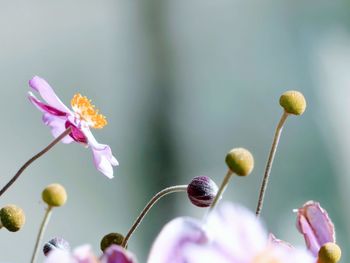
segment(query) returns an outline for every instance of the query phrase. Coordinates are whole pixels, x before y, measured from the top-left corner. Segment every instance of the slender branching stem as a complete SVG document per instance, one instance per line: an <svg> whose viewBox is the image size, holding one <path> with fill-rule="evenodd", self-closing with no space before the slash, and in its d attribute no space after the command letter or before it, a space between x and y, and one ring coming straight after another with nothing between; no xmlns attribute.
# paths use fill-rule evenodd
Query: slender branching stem
<svg viewBox="0 0 350 263"><path fill-rule="evenodd" d="M46 210L45 215L40 227L36 241L32 256L31 261L31 263L35 263L38 253L40 243L41 243L43 236L47 226L52 213L52 206L48 206L48 207Z"/></svg>
<svg viewBox="0 0 350 263"><path fill-rule="evenodd" d="M131 236L140 224L145 216L157 201L163 197L171 193L187 191L187 185L178 185L176 186L172 186L164 189L159 192L154 196L152 198L145 207L139 215L128 232L123 241L122 246L126 248L128 241L129 240Z"/></svg>
<svg viewBox="0 0 350 263"><path fill-rule="evenodd" d="M231 179L232 175L233 174L231 170L228 170L227 174L225 176L217 193L209 209L209 214L212 211L217 204L218 202L221 198L228 184L230 179Z"/></svg>
<svg viewBox="0 0 350 263"><path fill-rule="evenodd" d="M266 190L270 175L272 165L277 148L283 128L283 126L289 114L286 112L284 112L276 128L273 140L265 170L264 176L263 178L258 201L256 212L256 216L259 217L260 214L263 206L264 198Z"/></svg>
<svg viewBox="0 0 350 263"><path fill-rule="evenodd" d="M22 165L22 166L12 178L0 191L0 196L5 193L5 192L19 177L28 166L47 152L55 145L71 132L72 128L70 127L68 127L62 134L55 139L46 147L41 151L28 160L27 162Z"/></svg>

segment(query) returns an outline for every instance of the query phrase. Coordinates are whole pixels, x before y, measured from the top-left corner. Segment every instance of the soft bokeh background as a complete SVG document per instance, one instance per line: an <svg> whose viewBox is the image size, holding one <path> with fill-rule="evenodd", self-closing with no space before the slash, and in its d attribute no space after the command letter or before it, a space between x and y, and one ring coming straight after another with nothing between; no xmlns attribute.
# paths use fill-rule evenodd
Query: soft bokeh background
<svg viewBox="0 0 350 263"><path fill-rule="evenodd" d="M226 171L224 160L226 152L234 147L243 146L255 153L256 165L253 174L247 178L235 178L225 194L225 199L241 203L254 210L256 206L258 191L274 130L282 111L278 104L280 93L291 88L304 92L308 102L307 112L301 117L291 117L287 122L275 162L263 212L263 217L268 229L278 237L303 246L303 240L295 228L295 215L291 210L311 199L318 200L325 207L336 224L339 244L343 247L344 262L349 261L350 229L349 195L350 179L350 119L350 36L349 1L241 0L168 0L45 1L1 0L0 5L0 66L2 127L1 170L0 184L4 185L24 162L52 140L48 128L41 124L41 114L27 101L28 81L33 75L40 75L49 81L63 101L68 104L74 93L79 92L89 97L109 119L109 126L94 133L99 141L110 144L121 165L115 171L116 179L109 180L95 170L91 161L91 152L78 145L59 145L31 166L7 193L1 199L0 206L10 203L18 204L26 211L27 221L23 230L15 234L2 230L0 234L0 262L21 263L29 261L45 207L40 198L42 189L48 184L57 182L66 186L70 201L63 207L55 210L44 240L59 235L69 240L73 247L89 242L98 254L100 240L103 235L114 231L125 233L138 213L154 193L167 186L186 183L198 175L209 175L219 184ZM165 223L176 216L187 215L201 217L205 212L190 205L184 194L176 194L165 198L151 211L130 241L129 249L137 254L140 262L145 262L152 241Z"/></svg>

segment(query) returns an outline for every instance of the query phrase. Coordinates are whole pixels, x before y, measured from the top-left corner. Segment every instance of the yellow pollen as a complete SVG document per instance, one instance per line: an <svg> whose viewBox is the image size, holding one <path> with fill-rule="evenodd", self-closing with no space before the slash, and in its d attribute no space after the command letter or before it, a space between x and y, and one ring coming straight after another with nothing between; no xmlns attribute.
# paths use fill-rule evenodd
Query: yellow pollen
<svg viewBox="0 0 350 263"><path fill-rule="evenodd" d="M75 94L71 101L71 105L74 111L75 112L79 115L81 119L87 122L91 127L99 129L105 127L103 126L107 125L107 121L105 116L101 114L99 114L97 109L95 109L95 106L91 104L91 100L89 100L86 96L82 96L82 95L78 93L76 94Z"/></svg>

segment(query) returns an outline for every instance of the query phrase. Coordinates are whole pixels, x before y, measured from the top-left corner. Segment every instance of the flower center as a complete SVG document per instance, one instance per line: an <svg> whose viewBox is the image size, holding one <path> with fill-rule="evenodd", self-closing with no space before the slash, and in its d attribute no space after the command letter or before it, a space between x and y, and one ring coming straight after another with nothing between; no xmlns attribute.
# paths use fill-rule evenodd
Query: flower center
<svg viewBox="0 0 350 263"><path fill-rule="evenodd" d="M281 263L280 259L276 258L276 256L271 250L267 249L266 250L261 253L260 253L253 259L253 263Z"/></svg>
<svg viewBox="0 0 350 263"><path fill-rule="evenodd" d="M80 95L82 94L76 93L78 94L75 94L71 101L71 105L74 112L78 114L80 118L81 119L88 123L88 125L92 127L97 129L102 128L106 125L107 125L107 121L105 116L101 114L99 114L97 109L95 109L95 106L91 104L91 99L90 101L87 97Z"/></svg>

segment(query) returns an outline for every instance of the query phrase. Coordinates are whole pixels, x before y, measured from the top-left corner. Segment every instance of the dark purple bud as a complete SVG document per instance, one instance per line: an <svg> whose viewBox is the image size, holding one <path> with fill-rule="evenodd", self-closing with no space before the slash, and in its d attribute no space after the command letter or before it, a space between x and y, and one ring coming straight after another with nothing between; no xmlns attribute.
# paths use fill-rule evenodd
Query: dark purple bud
<svg viewBox="0 0 350 263"><path fill-rule="evenodd" d="M200 176L193 178L187 188L187 193L190 200L195 206L202 207L209 207L213 201L217 193L218 189L218 188L214 181L209 178L210 177L204 176Z"/></svg>
<svg viewBox="0 0 350 263"><path fill-rule="evenodd" d="M52 251L56 249L60 249L65 251L69 251L70 250L70 246L68 242L64 239L60 237L56 237L45 243L45 244L43 248L43 252L45 256L49 256L47 255Z"/></svg>

